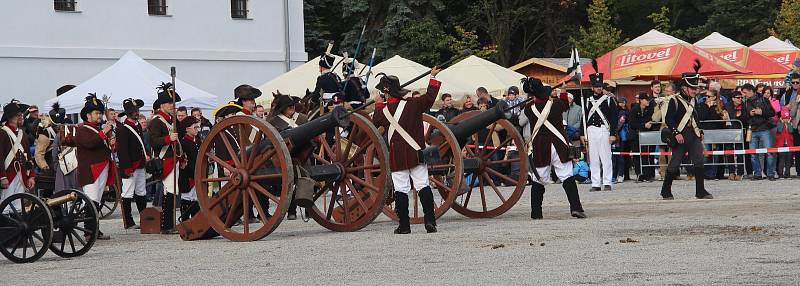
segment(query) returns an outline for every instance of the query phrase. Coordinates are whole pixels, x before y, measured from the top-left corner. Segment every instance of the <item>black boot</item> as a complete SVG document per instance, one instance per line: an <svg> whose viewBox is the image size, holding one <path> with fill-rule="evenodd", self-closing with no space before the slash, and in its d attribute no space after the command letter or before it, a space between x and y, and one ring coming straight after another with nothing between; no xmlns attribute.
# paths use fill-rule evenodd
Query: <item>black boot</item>
<svg viewBox="0 0 800 286"><path fill-rule="evenodd" d="M422 206L424 214L424 224L425 228L428 233L433 233L437 232L437 227L435 214L434 203L433 195L430 187L425 187L418 192Z"/></svg>
<svg viewBox="0 0 800 286"><path fill-rule="evenodd" d="M587 217L583 209L581 204L577 186L576 182L573 176L563 181L562 186L567 196L568 200L570 204L570 211L572 217L581 218L585 218Z"/></svg>
<svg viewBox="0 0 800 286"><path fill-rule="evenodd" d="M178 232L175 229L175 220L173 210L174 206L175 208L173 194L167 193L162 196L161 228L161 234L174 234Z"/></svg>
<svg viewBox="0 0 800 286"><path fill-rule="evenodd" d="M139 229L139 226L135 224L135 222L132 215L132 203L133 199L131 198L123 198L122 201L122 209L124 220L124 228L127 229Z"/></svg>
<svg viewBox="0 0 800 286"><path fill-rule="evenodd" d="M699 168L699 171L695 172L696 188L696 198L701 199L713 199L713 197L710 193L705 190L704 185L705 171L701 168Z"/></svg>
<svg viewBox="0 0 800 286"><path fill-rule="evenodd" d="M297 218L297 205L295 199L295 195L293 194L290 202L289 207L287 211L287 219L290 220L296 220Z"/></svg>
<svg viewBox="0 0 800 286"><path fill-rule="evenodd" d="M408 211L409 203L408 194L400 192L395 192L395 211L399 219L399 225L394 231L395 234L408 234L412 231L410 229L410 224Z"/></svg>
<svg viewBox="0 0 800 286"><path fill-rule="evenodd" d="M542 184L535 182L531 183L531 218L535 220L539 219L543 219L542 209L542 205L545 188Z"/></svg>
<svg viewBox="0 0 800 286"><path fill-rule="evenodd" d="M134 195L133 200L134 198L138 212L141 213L147 206L147 197L145 196L140 196Z"/></svg>
<svg viewBox="0 0 800 286"><path fill-rule="evenodd" d="M678 173L676 172L667 171L664 178L663 185L662 183L661 195L664 200L673 200L674 198L672 194L671 189L673 181L678 175Z"/></svg>
<svg viewBox="0 0 800 286"><path fill-rule="evenodd" d="M91 220L84 223L85 228L90 230L96 228L97 230L97 240L110 240L110 236L107 235L100 231L99 226L94 220ZM97 202L93 202L95 206L98 211L101 207L101 204ZM92 235L90 234L84 234L88 241L88 236Z"/></svg>

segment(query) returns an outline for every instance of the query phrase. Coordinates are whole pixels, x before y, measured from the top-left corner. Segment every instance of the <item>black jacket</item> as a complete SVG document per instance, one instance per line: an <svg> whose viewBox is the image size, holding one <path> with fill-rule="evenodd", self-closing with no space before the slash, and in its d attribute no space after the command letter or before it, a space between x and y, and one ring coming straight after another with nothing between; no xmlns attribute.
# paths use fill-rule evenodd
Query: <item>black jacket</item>
<svg viewBox="0 0 800 286"><path fill-rule="evenodd" d="M179 170L178 186L180 193L186 193L190 192L192 188L195 184L194 179L194 174L196 162L197 157L199 148L199 142L196 138L192 138L195 140L189 140L191 139L188 135L180 140L181 145L187 160L187 164L185 168Z"/></svg>
<svg viewBox="0 0 800 286"><path fill-rule="evenodd" d="M328 72L318 76L316 83L315 89L311 96L311 101L317 104L325 93L337 93L341 91L341 81L338 75L332 72Z"/></svg>
<svg viewBox="0 0 800 286"><path fill-rule="evenodd" d="M599 111L603 114L609 124L608 129L609 127L610 136L616 136L618 129L618 107L616 102L613 97L609 97L608 99L600 103ZM599 114L590 114L593 104L587 99L585 112L586 116L586 125L587 127L603 125L602 120ZM596 95L596 94L591 97L598 100L603 95Z"/></svg>
<svg viewBox="0 0 800 286"><path fill-rule="evenodd" d="M725 123L720 121L716 122L703 122L704 121L721 120L723 119L722 115L717 112L716 106L709 107L706 103L700 103L702 104L697 104L696 108L698 115L698 120L702 122L699 122L698 123L700 128L704 130L723 129L725 128ZM720 102L719 104L724 104Z"/></svg>
<svg viewBox="0 0 800 286"><path fill-rule="evenodd" d="M651 121L652 115L654 111L653 105L650 105L643 110L640 105L636 104L631 109L629 116L629 123L632 137L638 137L638 132L643 131L654 131L659 129L659 125L655 124L651 124L651 128L646 128L645 125L646 123Z"/></svg>
<svg viewBox="0 0 800 286"><path fill-rule="evenodd" d="M671 98L668 103L667 112L665 119L665 124L676 134L680 132L677 129L680 122L683 118L687 111L683 104L679 103L677 98ZM699 121L697 106L692 98L682 94L678 94L683 100L688 102L690 105L695 104L694 112L692 112L692 116L694 117L695 121ZM689 132L693 129L690 127L691 119L680 133Z"/></svg>
<svg viewBox="0 0 800 286"><path fill-rule="evenodd" d="M745 102L745 109L748 116L748 123L750 128L754 131L762 131L771 129L774 125L769 119L775 116L775 112L770 103L767 99L762 96L755 94ZM750 111L757 108L761 108L762 114L758 115L751 115Z"/></svg>
<svg viewBox="0 0 800 286"><path fill-rule="evenodd" d="M116 129L116 138L118 161L120 169L123 171L123 176L126 177L137 169L144 168L145 166L145 151L142 147L145 139L143 135L141 127L137 122L133 128L136 133L135 135L130 129L125 126L126 122L117 122Z"/></svg>
<svg viewBox="0 0 800 286"><path fill-rule="evenodd" d="M437 111L435 115L437 117L440 115L444 116L445 122L448 122L461 113L461 110L458 109L454 107L443 107Z"/></svg>

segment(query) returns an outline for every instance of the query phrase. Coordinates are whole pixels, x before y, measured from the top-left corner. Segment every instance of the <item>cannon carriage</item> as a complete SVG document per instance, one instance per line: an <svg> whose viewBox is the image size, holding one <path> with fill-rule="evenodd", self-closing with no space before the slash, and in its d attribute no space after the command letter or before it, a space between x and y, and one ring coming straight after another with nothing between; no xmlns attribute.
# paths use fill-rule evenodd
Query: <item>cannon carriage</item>
<svg viewBox="0 0 800 286"><path fill-rule="evenodd" d="M380 214L391 187L389 177L388 148L378 131L364 115L337 107L331 112L297 127L281 131L251 116L234 116L223 120L214 127L199 148L195 177L200 213L177 227L184 240L204 239L218 235L237 241L253 241L267 236L281 224L293 197L308 215L322 226L334 231L356 231L366 226Z"/></svg>
<svg viewBox="0 0 800 286"><path fill-rule="evenodd" d="M61 257L67 258L81 256L88 252L94 244L98 236L99 215L94 203L84 194L78 190L64 190L55 193L52 197L43 199L29 193L19 193L10 196L0 204L0 253L10 260L16 263L34 262L40 258L49 250Z"/></svg>

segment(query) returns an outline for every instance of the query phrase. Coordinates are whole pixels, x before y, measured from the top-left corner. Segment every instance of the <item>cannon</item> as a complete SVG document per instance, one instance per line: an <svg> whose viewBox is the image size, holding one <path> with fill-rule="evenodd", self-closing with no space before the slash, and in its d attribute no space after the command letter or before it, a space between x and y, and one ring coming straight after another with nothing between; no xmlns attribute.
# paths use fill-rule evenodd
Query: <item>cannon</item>
<svg viewBox="0 0 800 286"><path fill-rule="evenodd" d="M66 258L81 256L88 252L94 244L97 238L99 221L98 212L93 202L79 190L63 190L44 200L34 195L26 193L19 193L10 196L0 204L0 253L10 260L16 263L23 263L34 262L43 256L49 249L58 256Z"/></svg>
<svg viewBox="0 0 800 286"><path fill-rule="evenodd" d="M214 126L199 148L195 173L196 188L200 210L198 215L180 224L178 228L183 240L204 239L219 235L233 241L254 241L267 236L279 226L285 215L297 188L297 202L306 209L306 214L325 228L335 231L357 231L372 222L381 212L391 187L388 148L380 134L367 118L356 112L337 107L331 112L295 128L279 131L269 124L251 116L234 116L223 120ZM253 220L251 213L258 217L258 221Z"/></svg>
<svg viewBox="0 0 800 286"><path fill-rule="evenodd" d="M525 155L515 157L513 152L525 149L525 140L512 123L504 118L504 113L510 108L501 100L495 107L486 111L473 111L462 114L445 123L425 114L422 120L429 126L425 133L426 146L422 152L424 160L428 167L430 185L438 190L436 194L435 212L437 218L444 214L451 207L459 213L471 218L489 218L498 216L509 210L521 198L527 179L527 160ZM413 191L409 215L412 223L423 223L423 216L420 202ZM391 205L385 207L384 213L392 219L398 219ZM500 188L501 184L515 187L513 191L505 191ZM517 173L503 172L504 167L513 167Z"/></svg>

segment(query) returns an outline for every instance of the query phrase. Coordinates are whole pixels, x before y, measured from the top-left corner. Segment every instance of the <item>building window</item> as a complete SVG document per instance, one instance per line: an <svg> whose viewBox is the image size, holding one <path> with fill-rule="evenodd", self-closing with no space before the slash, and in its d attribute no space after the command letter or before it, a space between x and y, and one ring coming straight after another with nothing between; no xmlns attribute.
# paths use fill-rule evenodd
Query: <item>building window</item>
<svg viewBox="0 0 800 286"><path fill-rule="evenodd" d="M151 15L167 15L167 9L166 0L148 0L148 14Z"/></svg>
<svg viewBox="0 0 800 286"><path fill-rule="evenodd" d="M237 19L247 19L248 17L248 9L247 0L231 0L231 17Z"/></svg>
<svg viewBox="0 0 800 286"><path fill-rule="evenodd" d="M54 3L54 9L57 11L76 11L76 1L74 0L55 0Z"/></svg>

